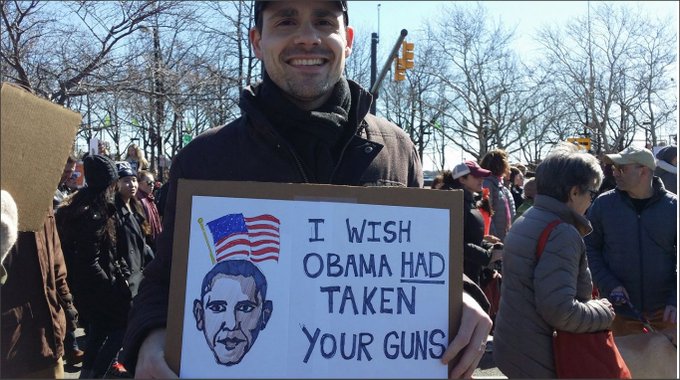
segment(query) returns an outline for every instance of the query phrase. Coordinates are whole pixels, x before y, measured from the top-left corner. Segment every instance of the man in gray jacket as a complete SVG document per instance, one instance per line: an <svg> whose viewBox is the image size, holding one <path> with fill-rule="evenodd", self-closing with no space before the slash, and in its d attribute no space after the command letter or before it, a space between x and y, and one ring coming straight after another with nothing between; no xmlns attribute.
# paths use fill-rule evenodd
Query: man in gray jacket
<svg viewBox="0 0 680 380"><path fill-rule="evenodd" d="M611 328L615 335L626 335L642 332L643 324L638 313L648 320L655 329L676 328L677 287L676 254L677 240L677 197L666 190L659 178L654 176L655 160L650 150L630 146L617 154L606 155L615 164L613 169L617 187L599 196L592 205L588 213L594 232L585 238L590 269L601 296L609 298L616 306L616 317Z"/></svg>
<svg viewBox="0 0 680 380"><path fill-rule="evenodd" d="M348 24L347 1L254 1L255 25L248 35L255 54L262 62L265 70L263 82L242 91L239 105L243 115L226 126L212 129L194 139L175 157L171 170L162 232L157 242L157 255L147 268L130 316L121 362L138 377L170 378L178 376L167 366L163 353L165 341L178 178L186 179L335 184L340 185L421 187L423 183L422 169L417 150L407 134L395 125L368 113L372 98L367 91L342 76L346 59L351 54L354 32ZM470 377L482 356L491 321L476 299L489 307L482 293L481 300L470 297L482 291L467 281L460 329L440 360L447 363L460 355L451 372L452 377Z"/></svg>

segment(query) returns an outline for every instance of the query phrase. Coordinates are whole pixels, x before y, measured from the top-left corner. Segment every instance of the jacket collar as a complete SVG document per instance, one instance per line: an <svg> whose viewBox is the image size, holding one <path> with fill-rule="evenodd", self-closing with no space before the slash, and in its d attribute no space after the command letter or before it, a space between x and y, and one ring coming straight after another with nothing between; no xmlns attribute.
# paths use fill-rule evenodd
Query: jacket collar
<svg viewBox="0 0 680 380"><path fill-rule="evenodd" d="M557 214L559 219L574 226L582 236L586 236L592 232L592 227L588 219L583 215L578 214L568 207L565 203L546 195L535 195L533 207L538 208Z"/></svg>

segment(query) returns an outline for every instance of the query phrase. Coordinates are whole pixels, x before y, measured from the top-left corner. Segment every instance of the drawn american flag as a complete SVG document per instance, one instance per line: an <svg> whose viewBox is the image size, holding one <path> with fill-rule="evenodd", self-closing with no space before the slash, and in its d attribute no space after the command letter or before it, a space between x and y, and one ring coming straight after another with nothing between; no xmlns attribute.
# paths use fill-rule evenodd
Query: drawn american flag
<svg viewBox="0 0 680 380"><path fill-rule="evenodd" d="M267 214L251 217L245 217L240 213L226 215L207 223L213 238L216 258L217 262L227 259L232 259L236 258L247 259L253 262L261 262L267 260L273 260L278 261L280 246L279 233L280 221L274 216Z"/></svg>

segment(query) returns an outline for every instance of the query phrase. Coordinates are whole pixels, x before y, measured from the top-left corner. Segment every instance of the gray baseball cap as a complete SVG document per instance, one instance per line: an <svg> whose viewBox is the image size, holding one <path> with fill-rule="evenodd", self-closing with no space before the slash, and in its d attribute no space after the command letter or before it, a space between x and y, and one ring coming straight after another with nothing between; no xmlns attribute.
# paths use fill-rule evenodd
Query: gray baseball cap
<svg viewBox="0 0 680 380"><path fill-rule="evenodd" d="M616 154L607 154L606 157L610 159L614 163L618 165L637 164L643 165L648 167L652 170L655 170L656 166L655 158L651 151L647 149L630 146L627 148Z"/></svg>

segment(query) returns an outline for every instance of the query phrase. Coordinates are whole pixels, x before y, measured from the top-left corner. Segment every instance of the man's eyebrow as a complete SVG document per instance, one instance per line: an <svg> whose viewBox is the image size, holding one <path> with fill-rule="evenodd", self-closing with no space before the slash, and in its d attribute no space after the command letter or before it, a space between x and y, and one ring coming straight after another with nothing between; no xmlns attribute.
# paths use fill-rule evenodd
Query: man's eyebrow
<svg viewBox="0 0 680 380"><path fill-rule="evenodd" d="M293 17L298 15L298 11L294 8L283 8L276 11L272 14L270 18L280 18Z"/></svg>

